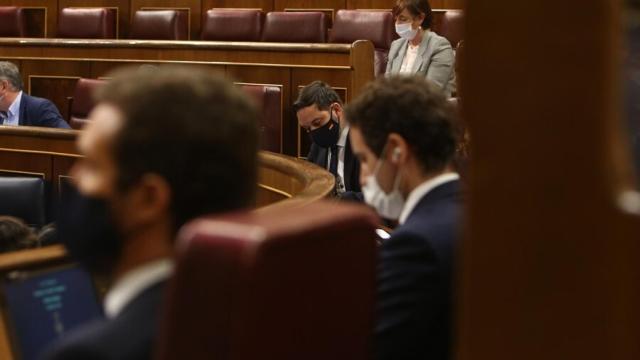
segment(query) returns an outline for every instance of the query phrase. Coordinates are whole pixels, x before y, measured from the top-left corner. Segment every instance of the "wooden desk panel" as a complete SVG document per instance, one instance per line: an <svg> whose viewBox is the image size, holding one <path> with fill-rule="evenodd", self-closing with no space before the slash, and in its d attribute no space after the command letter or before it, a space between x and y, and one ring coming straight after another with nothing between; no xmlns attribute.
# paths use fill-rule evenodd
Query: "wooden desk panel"
<svg viewBox="0 0 640 360"><path fill-rule="evenodd" d="M224 73L229 79L241 82L282 86L283 96L283 125L282 140L284 153L295 156L306 151L299 149L297 120L290 110L290 105L297 97L299 85L304 85L314 80L323 80L334 86L344 87L349 99L356 95L367 82L373 79L373 45L367 41L359 41L352 44L302 44L176 41L87 40L37 39L0 39L0 59L14 61L20 67L28 92L33 95L52 99L64 114L67 106L65 98L72 95L71 83L78 77L98 78L106 76L112 69L121 65L164 64L180 64L190 66L200 66Z"/></svg>
<svg viewBox="0 0 640 360"><path fill-rule="evenodd" d="M53 191L52 195L57 196L61 182L70 175L71 168L75 160L80 157L75 142L80 131L25 127L0 126L0 175L21 175L42 177L51 184ZM310 163L283 155L261 151L258 178L258 190L257 207L264 208L275 206L299 206L325 197L333 190L334 180L330 173Z"/></svg>

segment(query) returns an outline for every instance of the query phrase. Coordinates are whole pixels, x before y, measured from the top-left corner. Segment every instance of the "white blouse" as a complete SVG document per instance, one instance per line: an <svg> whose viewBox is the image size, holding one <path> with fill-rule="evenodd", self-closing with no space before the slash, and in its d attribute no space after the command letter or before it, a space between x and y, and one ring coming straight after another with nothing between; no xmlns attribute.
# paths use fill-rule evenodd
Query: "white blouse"
<svg viewBox="0 0 640 360"><path fill-rule="evenodd" d="M400 73L411 73L416 59L418 54L419 45L416 45L408 44L406 53L403 60L400 70Z"/></svg>

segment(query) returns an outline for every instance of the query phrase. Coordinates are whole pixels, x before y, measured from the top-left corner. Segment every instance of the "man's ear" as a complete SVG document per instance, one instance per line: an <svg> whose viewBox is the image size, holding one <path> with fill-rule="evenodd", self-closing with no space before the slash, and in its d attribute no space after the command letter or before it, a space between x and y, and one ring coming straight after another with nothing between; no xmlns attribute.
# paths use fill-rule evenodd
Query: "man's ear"
<svg viewBox="0 0 640 360"><path fill-rule="evenodd" d="M172 194L171 188L167 181L162 177L155 174L145 174L140 180L130 195L134 212L131 216L135 217L138 223L151 223L165 218L169 212L171 202Z"/></svg>
<svg viewBox="0 0 640 360"><path fill-rule="evenodd" d="M400 165L405 163L410 156L409 152L409 148L407 143L402 136L396 133L392 133L388 135L387 144L387 157L388 161L395 165Z"/></svg>

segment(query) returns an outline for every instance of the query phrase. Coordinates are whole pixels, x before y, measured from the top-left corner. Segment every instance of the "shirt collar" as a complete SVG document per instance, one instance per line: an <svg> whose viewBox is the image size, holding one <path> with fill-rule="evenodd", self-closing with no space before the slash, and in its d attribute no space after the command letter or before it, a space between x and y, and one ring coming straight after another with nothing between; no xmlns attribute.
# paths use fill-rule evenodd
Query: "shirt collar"
<svg viewBox="0 0 640 360"><path fill-rule="evenodd" d="M452 172L446 172L430 179L424 182L412 190L408 196L399 218L399 224L403 224L407 219L418 203L428 193L435 188L445 183L459 179L459 174Z"/></svg>
<svg viewBox="0 0 640 360"><path fill-rule="evenodd" d="M340 147L345 147L349 130L349 126L347 125L341 130L339 139L336 145Z"/></svg>
<svg viewBox="0 0 640 360"><path fill-rule="evenodd" d="M20 91L9 108L7 112L8 116L15 116L19 112L22 94L22 91Z"/></svg>
<svg viewBox="0 0 640 360"><path fill-rule="evenodd" d="M112 318L116 317L131 301L148 288L169 277L173 271L173 263L171 259L166 258L147 263L136 268L128 272L118 280L107 294L104 301L105 313L107 317Z"/></svg>

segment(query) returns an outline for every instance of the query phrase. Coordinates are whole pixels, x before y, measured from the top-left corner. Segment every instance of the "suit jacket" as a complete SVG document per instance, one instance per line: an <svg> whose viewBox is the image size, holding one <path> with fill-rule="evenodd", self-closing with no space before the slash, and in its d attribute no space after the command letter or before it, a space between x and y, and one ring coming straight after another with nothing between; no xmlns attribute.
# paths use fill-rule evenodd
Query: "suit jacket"
<svg viewBox="0 0 640 360"><path fill-rule="evenodd" d="M428 79L440 86L449 98L456 89L456 84L454 67L455 57L452 47L448 40L432 31L427 31L420 44L417 57L413 66L412 73L424 75ZM390 47L385 75L395 74L399 74L404 58L406 54L409 40L401 38L393 41Z"/></svg>
<svg viewBox="0 0 640 360"><path fill-rule="evenodd" d="M19 112L19 126L34 126L58 128L64 128L69 129L70 127L62 117L55 105L49 100L42 98L30 96L23 92L22 95Z"/></svg>
<svg viewBox="0 0 640 360"><path fill-rule="evenodd" d="M350 144L350 140L347 135L344 152L344 179L346 192L341 195L342 199L358 201L363 201L363 198L359 181L360 173L360 163L353 153ZM312 142L312 144L308 155L307 160L325 169L328 167L328 161L329 149L321 147Z"/></svg>
<svg viewBox="0 0 640 360"><path fill-rule="evenodd" d="M166 281L162 281L145 290L122 309L122 312L112 319L105 319L88 324L66 334L45 353L43 359L54 360L109 360L113 359L132 360L138 360L151 359L159 321L161 304Z"/></svg>
<svg viewBox="0 0 640 360"><path fill-rule="evenodd" d="M451 358L452 306L453 297L452 276L455 246L461 221L462 201L460 191L460 182L456 180L439 185L426 194L418 203L405 222L392 233L390 238L381 244L378 267L378 317L376 327L376 358L397 360L416 359L438 360Z"/></svg>

